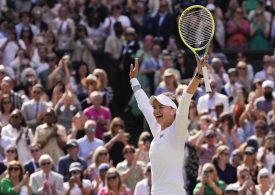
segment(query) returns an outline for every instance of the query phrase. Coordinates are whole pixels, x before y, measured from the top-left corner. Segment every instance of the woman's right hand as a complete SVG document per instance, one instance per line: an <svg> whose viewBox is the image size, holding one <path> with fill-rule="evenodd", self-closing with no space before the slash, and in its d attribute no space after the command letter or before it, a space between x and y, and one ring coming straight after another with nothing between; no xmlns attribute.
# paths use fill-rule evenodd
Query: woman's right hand
<svg viewBox="0 0 275 195"><path fill-rule="evenodd" d="M139 62L138 58L135 58L135 65L134 67L132 63L130 66L130 70L129 75L130 79L135 78L137 78L139 67Z"/></svg>

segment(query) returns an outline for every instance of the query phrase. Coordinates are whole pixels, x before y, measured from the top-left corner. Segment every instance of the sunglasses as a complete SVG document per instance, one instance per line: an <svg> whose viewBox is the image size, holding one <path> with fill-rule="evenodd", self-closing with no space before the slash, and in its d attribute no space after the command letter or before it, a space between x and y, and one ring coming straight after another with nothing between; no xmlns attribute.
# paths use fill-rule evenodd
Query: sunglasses
<svg viewBox="0 0 275 195"><path fill-rule="evenodd" d="M245 152L245 155L253 155L254 153L249 152Z"/></svg>
<svg viewBox="0 0 275 195"><path fill-rule="evenodd" d="M34 94L40 94L42 92L40 91L33 91Z"/></svg>
<svg viewBox="0 0 275 195"><path fill-rule="evenodd" d="M215 171L212 169L208 169L210 170L206 170L205 172L212 173Z"/></svg>
<svg viewBox="0 0 275 195"><path fill-rule="evenodd" d="M50 165L52 163L49 161L47 162L42 162L41 165L42 166Z"/></svg>
<svg viewBox="0 0 275 195"><path fill-rule="evenodd" d="M260 178L268 178L268 175L262 175L264 176L260 176Z"/></svg>
<svg viewBox="0 0 275 195"><path fill-rule="evenodd" d="M10 166L9 171L19 171L19 167L11 167Z"/></svg>
<svg viewBox="0 0 275 195"><path fill-rule="evenodd" d="M33 149L32 148L31 153L38 152L40 150L38 149Z"/></svg>
<svg viewBox="0 0 275 195"><path fill-rule="evenodd" d="M15 118L19 118L21 117L17 115L13 115L10 117Z"/></svg>
<svg viewBox="0 0 275 195"><path fill-rule="evenodd" d="M4 105L9 104L11 104L11 102L9 101L3 101L3 103Z"/></svg>
<svg viewBox="0 0 275 195"><path fill-rule="evenodd" d="M5 152L10 153L16 153L16 151L14 150L8 150Z"/></svg>
<svg viewBox="0 0 275 195"><path fill-rule="evenodd" d="M127 150L123 153L126 154L132 154L136 152L132 150L128 150L127 152Z"/></svg>
<svg viewBox="0 0 275 195"><path fill-rule="evenodd" d="M107 180L113 180L117 179L117 176L115 175L113 176L111 176L107 177Z"/></svg>
<svg viewBox="0 0 275 195"><path fill-rule="evenodd" d="M109 154L106 152L107 153L103 152L98 154L100 156L104 156L102 155L106 156Z"/></svg>

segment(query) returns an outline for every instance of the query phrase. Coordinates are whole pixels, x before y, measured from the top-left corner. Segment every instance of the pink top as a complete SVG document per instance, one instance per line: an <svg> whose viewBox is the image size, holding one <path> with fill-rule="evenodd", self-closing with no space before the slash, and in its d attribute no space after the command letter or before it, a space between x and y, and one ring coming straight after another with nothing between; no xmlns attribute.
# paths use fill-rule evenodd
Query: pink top
<svg viewBox="0 0 275 195"><path fill-rule="evenodd" d="M109 195L109 193L107 187L104 187L100 189L98 193L98 195ZM120 192L119 195L131 195L131 192L129 188L125 187L123 187L123 191Z"/></svg>
<svg viewBox="0 0 275 195"><path fill-rule="evenodd" d="M90 106L84 110L84 115L88 117L88 119L89 119L93 120L98 121L98 119L102 119L106 121L107 119L107 121L111 120L112 116L110 111L108 107L102 106L97 110L93 107L95 106ZM97 123L96 131L95 135L97 138L102 139L102 136L105 131L104 126L100 124ZM107 131L107 126L106 129Z"/></svg>

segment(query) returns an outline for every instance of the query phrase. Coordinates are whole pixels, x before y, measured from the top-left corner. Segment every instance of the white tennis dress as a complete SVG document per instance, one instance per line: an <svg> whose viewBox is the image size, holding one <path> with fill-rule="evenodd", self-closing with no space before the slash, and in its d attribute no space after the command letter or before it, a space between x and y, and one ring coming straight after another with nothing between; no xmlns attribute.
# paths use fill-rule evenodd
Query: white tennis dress
<svg viewBox="0 0 275 195"><path fill-rule="evenodd" d="M192 94L184 93L177 111L176 119L171 126L162 131L160 126L157 122L153 114L153 109L150 105L149 98L141 88L139 82L135 77L131 81L131 85L133 89L135 98L136 98L139 107L143 113L148 123L154 138L151 144L149 155L151 163L152 175L152 195L185 195L186 193L184 187L183 172L184 154L184 150L185 142L188 136L187 123L188 125L188 115L189 105L191 100Z"/></svg>

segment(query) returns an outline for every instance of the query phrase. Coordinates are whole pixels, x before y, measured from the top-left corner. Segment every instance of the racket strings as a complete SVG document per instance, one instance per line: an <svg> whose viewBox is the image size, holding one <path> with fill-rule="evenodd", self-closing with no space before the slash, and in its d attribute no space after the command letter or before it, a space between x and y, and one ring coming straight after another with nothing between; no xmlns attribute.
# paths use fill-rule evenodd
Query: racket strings
<svg viewBox="0 0 275 195"><path fill-rule="evenodd" d="M184 16L181 20L181 25L180 23L181 28L181 32L184 37L184 38L189 45L196 48L197 47L201 47L207 44L212 34L212 22L211 17L207 11L201 9L199 10L193 11L186 14Z"/></svg>

